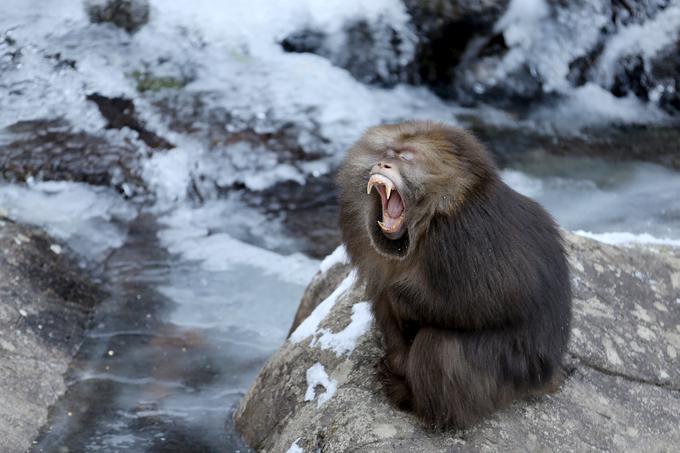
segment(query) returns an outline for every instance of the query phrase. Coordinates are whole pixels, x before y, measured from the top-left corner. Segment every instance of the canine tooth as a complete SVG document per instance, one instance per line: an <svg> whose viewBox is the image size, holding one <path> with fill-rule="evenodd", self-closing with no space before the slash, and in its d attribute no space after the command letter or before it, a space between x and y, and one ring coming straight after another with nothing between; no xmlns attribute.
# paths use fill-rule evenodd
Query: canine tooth
<svg viewBox="0 0 680 453"><path fill-rule="evenodd" d="M367 185L367 194L370 194L373 187L373 183L370 179Z"/></svg>
<svg viewBox="0 0 680 453"><path fill-rule="evenodd" d="M392 190L392 187L390 185L386 185L386 196L388 201L390 199L390 195Z"/></svg>

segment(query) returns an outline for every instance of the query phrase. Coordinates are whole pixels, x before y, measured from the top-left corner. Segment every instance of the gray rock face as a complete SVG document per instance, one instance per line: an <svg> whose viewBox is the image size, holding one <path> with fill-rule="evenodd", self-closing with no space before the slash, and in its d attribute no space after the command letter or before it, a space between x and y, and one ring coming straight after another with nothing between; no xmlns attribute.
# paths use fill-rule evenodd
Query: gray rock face
<svg viewBox="0 0 680 453"><path fill-rule="evenodd" d="M108 22L131 33L138 30L149 21L150 7L148 0L86 0L85 3L86 10L90 18L91 22L96 23Z"/></svg>
<svg viewBox="0 0 680 453"><path fill-rule="evenodd" d="M47 422L48 409L65 391L64 374L81 341L88 319L89 311L100 297L99 291L83 277L77 266L64 255L65 249L41 231L16 224L0 217L0 317L0 429L0 452L26 452L41 426Z"/></svg>
<svg viewBox="0 0 680 453"><path fill-rule="evenodd" d="M339 452L350 451L372 452L385 451L421 452L460 451L674 451L680 443L680 370L678 356L680 349L680 250L669 248L615 247L567 234L574 293L573 329L567 360L569 375L559 392L543 398L517 402L467 431L437 433L427 432L415 418L390 406L376 377L376 366L382 353L380 335L367 323L362 323L364 289L353 283L348 264L337 264L315 277L299 310L291 339L280 349L260 373L235 415L236 423L248 444L259 451L286 451L293 443L307 451Z"/></svg>

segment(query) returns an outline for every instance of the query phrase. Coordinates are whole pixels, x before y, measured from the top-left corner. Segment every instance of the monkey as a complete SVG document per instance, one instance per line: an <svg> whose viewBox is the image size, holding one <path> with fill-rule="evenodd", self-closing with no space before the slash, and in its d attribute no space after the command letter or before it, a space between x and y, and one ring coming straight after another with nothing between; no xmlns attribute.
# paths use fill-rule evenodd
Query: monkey
<svg viewBox="0 0 680 453"><path fill-rule="evenodd" d="M555 392L563 380L563 356L569 339L571 316L570 277L563 240L554 219L536 202L514 191L502 181L495 163L483 145L467 131L442 123L418 121L372 127L349 149L337 172L341 237L369 297L376 324L382 336L384 351L378 370L389 400L398 408L413 412L430 430L465 429L515 400Z"/></svg>

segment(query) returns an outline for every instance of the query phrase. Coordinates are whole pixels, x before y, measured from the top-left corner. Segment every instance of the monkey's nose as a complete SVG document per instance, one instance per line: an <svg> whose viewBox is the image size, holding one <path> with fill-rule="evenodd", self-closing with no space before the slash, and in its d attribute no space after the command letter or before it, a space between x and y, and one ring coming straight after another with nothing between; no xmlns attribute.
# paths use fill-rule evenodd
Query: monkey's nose
<svg viewBox="0 0 680 453"><path fill-rule="evenodd" d="M377 166L381 168L390 169L392 168L390 164L385 163L381 162L378 162Z"/></svg>

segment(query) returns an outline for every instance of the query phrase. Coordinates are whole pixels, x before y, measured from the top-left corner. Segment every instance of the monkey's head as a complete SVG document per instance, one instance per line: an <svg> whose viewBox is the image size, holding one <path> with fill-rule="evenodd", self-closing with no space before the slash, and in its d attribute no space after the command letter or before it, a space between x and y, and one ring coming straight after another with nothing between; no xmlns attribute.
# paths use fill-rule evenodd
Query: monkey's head
<svg viewBox="0 0 680 453"><path fill-rule="evenodd" d="M451 216L496 175L495 167L489 155L475 138L463 130L439 123L423 122L409 122L403 124L379 126L369 129L349 151L339 171L337 180L340 187L341 224L345 241L351 241L357 235L367 235L373 248L380 254L389 258L402 259L409 255L424 235L434 215Z"/></svg>

